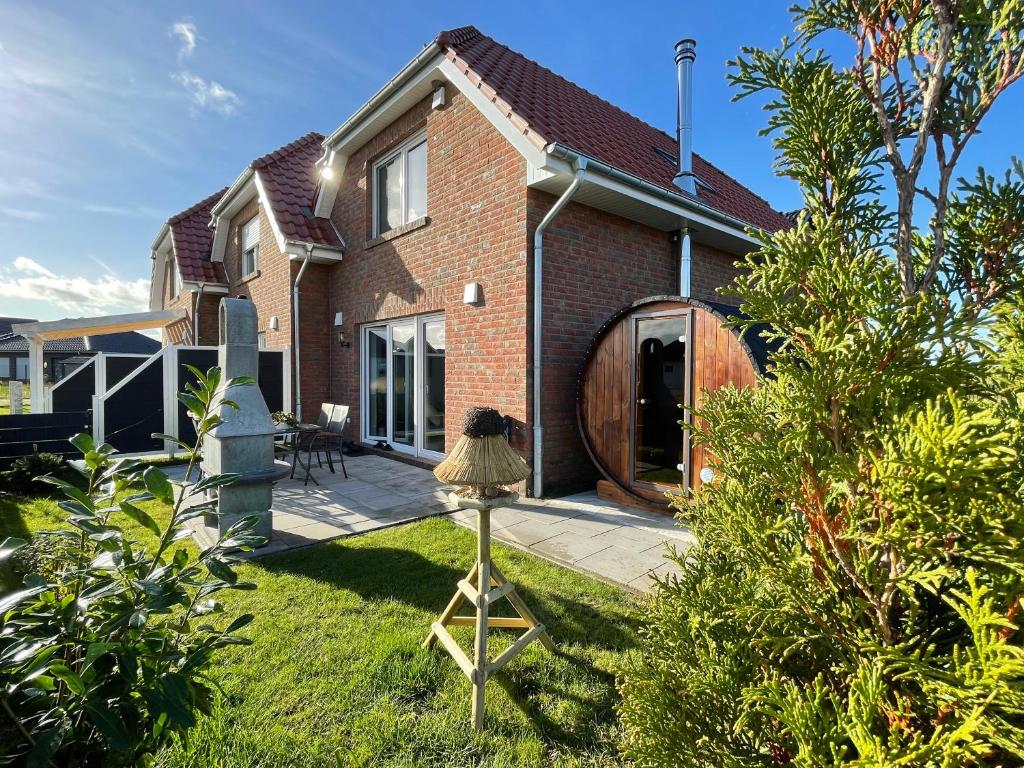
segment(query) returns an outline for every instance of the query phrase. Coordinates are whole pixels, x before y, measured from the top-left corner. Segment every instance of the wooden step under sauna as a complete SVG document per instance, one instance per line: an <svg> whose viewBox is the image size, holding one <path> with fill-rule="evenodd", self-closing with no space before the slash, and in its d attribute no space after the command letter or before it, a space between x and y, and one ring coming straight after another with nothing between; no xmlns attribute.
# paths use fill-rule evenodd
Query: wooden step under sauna
<svg viewBox="0 0 1024 768"><path fill-rule="evenodd" d="M770 349L755 327L743 337L724 324L740 315L737 307L672 296L656 296L640 300L614 314L597 333L588 351L579 380L577 400L577 421L587 451L605 479L597 484L601 497L658 511L669 511L665 491L681 492L700 486L700 472L708 463L702 446L691 446L688 414L679 404L699 408L703 390L712 392L730 383L738 387L756 386L756 374L764 371Z"/></svg>

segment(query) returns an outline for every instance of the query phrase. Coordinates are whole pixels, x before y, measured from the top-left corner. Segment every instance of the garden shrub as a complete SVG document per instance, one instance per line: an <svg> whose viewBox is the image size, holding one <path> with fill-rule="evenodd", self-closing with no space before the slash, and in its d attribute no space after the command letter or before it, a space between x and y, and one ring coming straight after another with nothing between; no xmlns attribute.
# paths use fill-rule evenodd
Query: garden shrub
<svg viewBox="0 0 1024 768"><path fill-rule="evenodd" d="M34 452L34 453L19 457L12 463L10 469L0 472L0 491L22 495L51 493L53 488L37 479L45 475L63 476L70 480L73 474L67 471L66 463L61 455L47 452Z"/></svg>
<svg viewBox="0 0 1024 768"><path fill-rule="evenodd" d="M646 616L643 650L620 676L626 752L637 766L1018 766L1024 764L1024 349L1024 167L1018 162L1000 179L981 171L954 186L955 164L994 100L1024 72L1024 12L1019 2L861 3L851 0L813 0L797 13L798 38L775 51L747 50L735 64L733 79L745 95L767 93L779 169L802 187L804 206L791 229L764 235L732 290L751 323L767 323L780 348L756 390L727 388L708 398L697 415L697 436L713 454L716 479L678 509L695 534L697 546L675 557L682 573L661 584ZM844 70L813 46L818 35L851 37L858 60Z"/></svg>
<svg viewBox="0 0 1024 768"><path fill-rule="evenodd" d="M67 513L68 530L34 532L32 544L11 537L0 543L0 562L31 549L22 562L31 566L20 590L0 597L0 761L14 761L32 766L152 765L159 747L196 724L197 714L209 712L215 684L208 675L216 650L247 641L236 633L253 618L243 614L228 622L214 617L223 610L215 595L223 589L253 589L253 584L240 582L232 567L232 550L250 548L263 541L251 532L254 517L238 522L215 544L196 555L178 543L189 536L188 521L211 511L204 492L232 483L238 475L209 475L178 495L162 470L115 456L111 445L95 445L87 434L71 439L83 458L70 463L84 481L84 488L52 476L43 479L61 492L60 509ZM191 367L198 381L179 397L196 422L197 443L219 422L218 409L236 406L223 395L230 387L251 381L237 378L222 385L219 368L203 373ZM145 508L153 500L171 510L167 522L161 525ZM123 520L132 520L138 527L123 528Z"/></svg>

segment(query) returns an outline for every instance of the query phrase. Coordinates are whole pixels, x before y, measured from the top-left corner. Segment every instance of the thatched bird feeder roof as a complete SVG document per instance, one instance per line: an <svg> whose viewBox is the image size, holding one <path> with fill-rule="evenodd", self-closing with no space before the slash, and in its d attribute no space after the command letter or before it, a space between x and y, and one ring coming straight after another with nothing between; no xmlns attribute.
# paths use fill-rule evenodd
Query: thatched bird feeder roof
<svg viewBox="0 0 1024 768"><path fill-rule="evenodd" d="M440 482L465 486L496 486L513 485L527 478L531 472L529 466L510 446L504 435L504 418L493 408L469 408L464 415L462 435L451 452L433 471Z"/></svg>

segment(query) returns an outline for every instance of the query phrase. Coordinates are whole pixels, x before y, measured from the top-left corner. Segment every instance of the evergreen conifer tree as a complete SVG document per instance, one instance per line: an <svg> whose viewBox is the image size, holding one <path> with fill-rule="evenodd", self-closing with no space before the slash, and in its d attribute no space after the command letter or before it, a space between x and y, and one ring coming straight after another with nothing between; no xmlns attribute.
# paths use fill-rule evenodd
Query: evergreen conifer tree
<svg viewBox="0 0 1024 768"><path fill-rule="evenodd" d="M755 389L719 391L697 413L698 436L714 455L715 481L678 508L698 543L677 558L682 574L660 586L645 617L644 643L620 677L626 753L640 766L1007 766L1024 764L1024 175L1018 160L998 178L981 169L968 180L958 179L957 164L993 104L1024 72L1024 4L1016 0L811 0L795 10L796 35L775 50L745 49L732 66L740 96L765 95L779 172L800 184L804 206L792 229L765 235L731 291L752 323L768 323L778 346L771 371ZM823 35L852 57L841 65L816 46Z"/></svg>

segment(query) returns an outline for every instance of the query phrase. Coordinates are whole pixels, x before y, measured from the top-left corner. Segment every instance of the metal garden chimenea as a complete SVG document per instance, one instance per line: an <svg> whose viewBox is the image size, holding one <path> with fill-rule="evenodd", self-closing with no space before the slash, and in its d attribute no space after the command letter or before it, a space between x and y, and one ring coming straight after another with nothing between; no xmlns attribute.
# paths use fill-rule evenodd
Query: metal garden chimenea
<svg viewBox="0 0 1024 768"><path fill-rule="evenodd" d="M215 520L207 520L222 535L241 518L254 515L260 518L254 532L269 539L272 532L272 484L287 474L287 466L274 463L274 425L260 389L255 382L258 372L257 311L249 300L225 298L219 306L219 344L218 361L224 381L240 377L251 377L254 383L232 387L225 395L239 407L220 406L217 412L223 422L210 431L201 447L203 474L234 473L240 477L231 484L215 490L216 510Z"/></svg>

